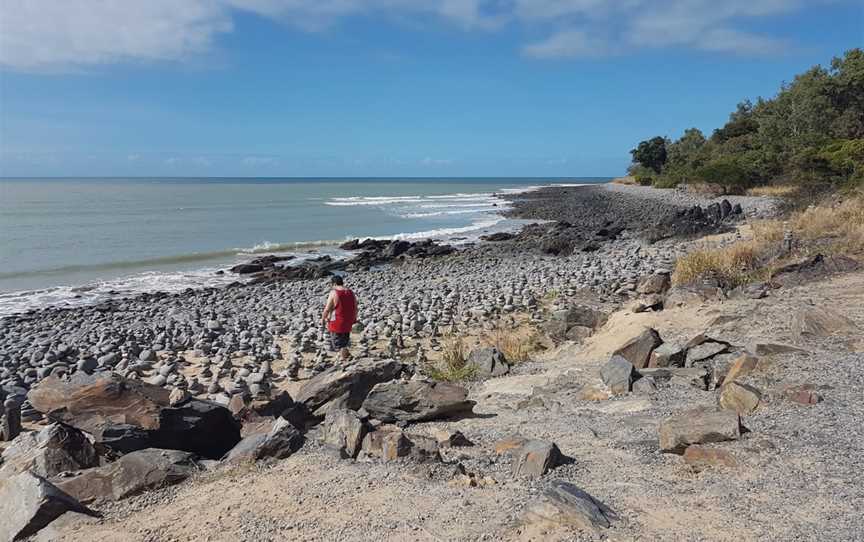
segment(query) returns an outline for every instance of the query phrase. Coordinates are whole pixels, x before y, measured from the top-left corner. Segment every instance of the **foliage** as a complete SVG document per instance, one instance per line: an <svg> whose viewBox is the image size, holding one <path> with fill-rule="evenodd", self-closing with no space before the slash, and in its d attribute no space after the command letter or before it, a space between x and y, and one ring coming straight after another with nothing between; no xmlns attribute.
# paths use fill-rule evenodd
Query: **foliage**
<svg viewBox="0 0 864 542"><path fill-rule="evenodd" d="M656 173L660 173L667 160L666 139L659 136L640 142L636 148L630 151L634 162L654 171Z"/></svg>
<svg viewBox="0 0 864 542"><path fill-rule="evenodd" d="M740 103L724 125L714 130L707 139L697 128L687 129L679 139L672 141L660 136L643 141L632 152L631 174L642 184L649 182L655 186L670 186L702 182L714 183L726 190L740 191L752 186L775 184L793 184L803 188L802 193L825 191L825 187L850 189L864 185L864 50L852 49L830 63L829 67L816 66L796 76L791 83L781 85L777 95L769 99L746 100Z"/></svg>
<svg viewBox="0 0 864 542"><path fill-rule="evenodd" d="M476 368L472 366L467 365L467 360L465 344L461 337L451 337L442 341L442 358L440 362L436 364L430 364L424 369L428 376L435 380L451 382L470 380L474 378L476 374Z"/></svg>

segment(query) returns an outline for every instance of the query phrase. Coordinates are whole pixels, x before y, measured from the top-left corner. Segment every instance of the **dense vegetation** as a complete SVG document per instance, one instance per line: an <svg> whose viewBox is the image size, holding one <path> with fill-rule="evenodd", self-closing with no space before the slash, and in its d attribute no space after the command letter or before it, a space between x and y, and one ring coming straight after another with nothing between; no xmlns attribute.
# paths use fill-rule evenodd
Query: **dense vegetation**
<svg viewBox="0 0 864 542"><path fill-rule="evenodd" d="M772 184L792 184L812 190L864 186L864 50L852 49L841 58L834 58L829 68L816 66L795 77L792 83L783 85L777 95L770 99L759 98L755 104L747 100L739 104L725 125L706 138L700 130L691 127L676 141L657 136L642 142L632 151L633 161L629 171L640 184L652 184L659 187L670 187L685 183L709 183L721 186L724 191L737 192L750 187Z"/></svg>

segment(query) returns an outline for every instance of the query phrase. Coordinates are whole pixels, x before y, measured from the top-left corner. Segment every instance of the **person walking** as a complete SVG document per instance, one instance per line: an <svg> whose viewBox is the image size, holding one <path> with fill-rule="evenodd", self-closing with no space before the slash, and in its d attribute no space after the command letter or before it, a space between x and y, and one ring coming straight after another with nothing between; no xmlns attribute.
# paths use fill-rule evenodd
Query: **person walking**
<svg viewBox="0 0 864 542"><path fill-rule="evenodd" d="M322 323L326 326L329 333L331 351L339 351L343 362L347 361L350 357L349 347L350 343L350 332L357 319L357 304L354 292L344 286L344 281L341 276L335 275L331 277L331 290L328 296L322 315Z"/></svg>

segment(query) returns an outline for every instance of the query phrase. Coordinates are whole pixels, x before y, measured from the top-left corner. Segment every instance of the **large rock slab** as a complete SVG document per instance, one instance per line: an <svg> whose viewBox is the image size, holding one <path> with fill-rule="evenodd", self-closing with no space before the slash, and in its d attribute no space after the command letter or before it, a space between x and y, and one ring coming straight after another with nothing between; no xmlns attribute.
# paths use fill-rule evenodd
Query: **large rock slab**
<svg viewBox="0 0 864 542"><path fill-rule="evenodd" d="M226 454L224 461L231 463L251 462L266 458L283 459L288 457L301 448L305 440L301 432L285 418L277 418L269 432L250 435L242 440Z"/></svg>
<svg viewBox="0 0 864 542"><path fill-rule="evenodd" d="M454 417L471 413L476 402L467 399L467 390L455 384L421 380L394 380L394 381L378 384L371 390L362 405L371 417L387 423L398 422L415 422Z"/></svg>
<svg viewBox="0 0 864 542"><path fill-rule="evenodd" d="M55 479L56 486L83 503L88 504L93 502L116 501L150 490L172 485L182 481L200 469L192 453L178 450L152 449L138 450L125 455L116 461L102 467L83 470L66 477Z"/></svg>
<svg viewBox="0 0 864 542"><path fill-rule="evenodd" d="M795 335L802 338L811 337L827 337L836 334L849 334L858 332L858 328L854 322L839 312L827 308L805 307L797 311L792 320L792 330Z"/></svg>
<svg viewBox="0 0 864 542"><path fill-rule="evenodd" d="M701 444L726 441L739 439L741 434L740 420L737 413L728 411L719 411L717 412L693 412L671 417L660 423L659 430L659 442L661 451L682 454L689 445L696 444Z"/></svg>
<svg viewBox="0 0 864 542"><path fill-rule="evenodd" d="M90 375L76 373L70 381L64 381L52 376L42 381L28 395L31 405L51 419L65 423L92 435L96 441L123 453L149 448L175 449L189 451L208 458L220 458L240 440L240 426L228 409L214 403L192 399L172 407L168 390L139 381L127 379L115 373L102 373Z"/></svg>
<svg viewBox="0 0 864 542"><path fill-rule="evenodd" d="M29 471L46 478L51 478L62 472L89 468L99 466L99 460L96 449L84 433L70 426L54 422L40 431L20 434L2 454L2 466L0 466L0 479L25 471Z"/></svg>
<svg viewBox="0 0 864 542"><path fill-rule="evenodd" d="M466 365L474 368L474 373L475 377L482 379L506 375L511 370L503 353L496 348L492 347L474 349L469 355L466 361Z"/></svg>
<svg viewBox="0 0 864 542"><path fill-rule="evenodd" d="M323 372L309 380L300 390L295 398L296 402L304 404L310 412L315 412L331 402L338 401L341 407L355 410L359 408L372 388L377 384L390 381L397 377L404 368L403 364L394 360L363 360L345 369L336 368Z"/></svg>
<svg viewBox="0 0 864 542"><path fill-rule="evenodd" d="M343 458L356 458L361 448L362 443L367 431L367 427L357 412L345 409L338 409L328 413L322 425L321 434L321 439L324 444L337 450Z"/></svg>
<svg viewBox="0 0 864 542"><path fill-rule="evenodd" d="M68 511L93 515L93 513L76 500L43 478L29 472L24 472L0 481L0 540L5 542L23 539L33 535L63 514Z"/></svg>
<svg viewBox="0 0 864 542"><path fill-rule="evenodd" d="M651 328L645 328L640 334L626 341L623 345L613 352L613 356L615 355L620 356L630 362L637 370L648 366L651 354L654 349L663 343L657 331Z"/></svg>
<svg viewBox="0 0 864 542"><path fill-rule="evenodd" d="M618 518L617 514L604 504L583 490L568 482L562 481L553 481L548 488L539 499L528 506L523 514L523 520L530 523L542 523L575 528L595 532L601 529L609 528Z"/></svg>

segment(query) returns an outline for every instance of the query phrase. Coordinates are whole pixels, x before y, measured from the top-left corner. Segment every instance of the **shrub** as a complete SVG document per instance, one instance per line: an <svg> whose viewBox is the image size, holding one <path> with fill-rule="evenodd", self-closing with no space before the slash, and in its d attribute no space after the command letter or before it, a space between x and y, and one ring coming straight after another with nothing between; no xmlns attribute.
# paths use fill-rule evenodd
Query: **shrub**
<svg viewBox="0 0 864 542"><path fill-rule="evenodd" d="M654 178L652 184L655 188L666 189L676 188L680 182L678 180L672 177L665 175L661 175L661 176Z"/></svg>
<svg viewBox="0 0 864 542"><path fill-rule="evenodd" d="M464 344L464 340L460 337L452 337L442 340L442 358L440 362L436 364L429 364L425 369L426 374L434 380L451 382L469 380L475 377L476 371L475 367L467 365L466 349Z"/></svg>
<svg viewBox="0 0 864 542"><path fill-rule="evenodd" d="M768 268L761 265L761 258L767 251L767 247L764 243L755 241L740 241L726 247L717 249L707 249L694 251L678 259L672 278L675 284L688 284L707 279L715 279L722 288L733 288L757 280L767 278Z"/></svg>
<svg viewBox="0 0 864 542"><path fill-rule="evenodd" d="M531 354L543 348L538 335L534 330L529 328L511 329L496 328L491 332L484 335L483 339L488 345L497 348L503 355L509 364L531 361Z"/></svg>

